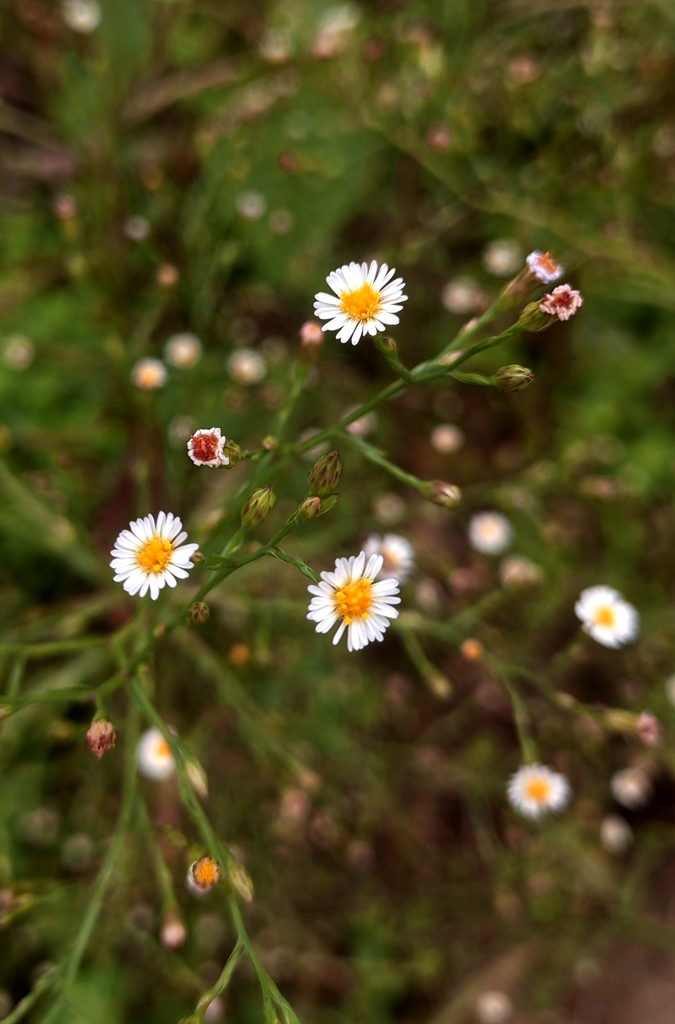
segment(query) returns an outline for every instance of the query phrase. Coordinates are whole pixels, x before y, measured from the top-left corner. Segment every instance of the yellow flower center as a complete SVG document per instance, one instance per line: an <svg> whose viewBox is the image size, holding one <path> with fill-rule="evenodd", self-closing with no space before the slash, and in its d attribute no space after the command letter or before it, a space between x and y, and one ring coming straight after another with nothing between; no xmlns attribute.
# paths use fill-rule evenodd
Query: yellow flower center
<svg viewBox="0 0 675 1024"><path fill-rule="evenodd" d="M374 290L367 281L356 290L342 292L340 296L341 310L351 318L362 322L370 319L378 311L380 304L380 292Z"/></svg>
<svg viewBox="0 0 675 1024"><path fill-rule="evenodd" d="M136 555L138 566L152 573L159 573L164 571L171 557L173 550L171 542L159 536L155 536L145 543Z"/></svg>
<svg viewBox="0 0 675 1024"><path fill-rule="evenodd" d="M200 859L194 866L192 871L193 877L198 886L202 888L209 888L217 882L220 876L219 868L216 862L211 858L207 856Z"/></svg>
<svg viewBox="0 0 675 1024"><path fill-rule="evenodd" d="M525 786L525 793L528 798L538 803L546 802L550 792L550 785L546 780L539 778L533 778L528 781Z"/></svg>
<svg viewBox="0 0 675 1024"><path fill-rule="evenodd" d="M335 592L334 599L337 612L347 626L356 618L366 619L372 602L371 590L373 585L366 579L360 579L342 587Z"/></svg>
<svg viewBox="0 0 675 1024"><path fill-rule="evenodd" d="M594 617L595 624L598 626L610 628L614 626L615 622L615 617L614 610L609 606L602 606L596 610Z"/></svg>
<svg viewBox="0 0 675 1024"><path fill-rule="evenodd" d="M166 759L172 757L170 749L165 739L161 738L155 743L154 755L159 759Z"/></svg>

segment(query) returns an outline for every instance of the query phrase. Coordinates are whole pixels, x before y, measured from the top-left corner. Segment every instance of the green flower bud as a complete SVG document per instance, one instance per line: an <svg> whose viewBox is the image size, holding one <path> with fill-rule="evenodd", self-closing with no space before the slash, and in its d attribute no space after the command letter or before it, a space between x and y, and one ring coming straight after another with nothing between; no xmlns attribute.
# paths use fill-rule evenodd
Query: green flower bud
<svg viewBox="0 0 675 1024"><path fill-rule="evenodd" d="M187 614L188 622L193 625L200 625L204 623L208 620L210 612L209 606L205 603L200 601L201 602L194 602L190 607Z"/></svg>
<svg viewBox="0 0 675 1024"><path fill-rule="evenodd" d="M247 902L253 901L254 891L253 882L249 874L243 866L239 862L233 861L228 865L227 878L233 890L243 899Z"/></svg>
<svg viewBox="0 0 675 1024"><path fill-rule="evenodd" d="M249 527L254 527L261 523L266 517L274 505L276 500L276 494L271 486L257 489L249 496L243 509L241 517L243 525Z"/></svg>
<svg viewBox="0 0 675 1024"><path fill-rule="evenodd" d="M326 497L334 491L338 484L342 470L341 459L336 449L318 458L308 475L309 494L313 496Z"/></svg>
<svg viewBox="0 0 675 1024"><path fill-rule="evenodd" d="M540 306L540 299L526 305L521 312L516 325L522 330L532 333L540 332L546 329L556 322L558 318L541 311Z"/></svg>
<svg viewBox="0 0 675 1024"><path fill-rule="evenodd" d="M511 392L523 390L528 387L534 378L533 372L529 369L515 364L502 367L496 372L493 379L494 384L498 389L504 392Z"/></svg>
<svg viewBox="0 0 675 1024"><path fill-rule="evenodd" d="M453 509L457 507L461 500L461 492L458 486L439 480L425 482L421 491L426 500L432 503L446 508Z"/></svg>
<svg viewBox="0 0 675 1024"><path fill-rule="evenodd" d="M306 497L299 505L296 513L299 521L301 521L323 515L332 509L339 498L339 494L333 494L323 499L315 495Z"/></svg>
<svg viewBox="0 0 675 1024"><path fill-rule="evenodd" d="M227 440L223 447L222 455L229 460L225 467L227 469L232 469L241 459L241 447L231 440Z"/></svg>

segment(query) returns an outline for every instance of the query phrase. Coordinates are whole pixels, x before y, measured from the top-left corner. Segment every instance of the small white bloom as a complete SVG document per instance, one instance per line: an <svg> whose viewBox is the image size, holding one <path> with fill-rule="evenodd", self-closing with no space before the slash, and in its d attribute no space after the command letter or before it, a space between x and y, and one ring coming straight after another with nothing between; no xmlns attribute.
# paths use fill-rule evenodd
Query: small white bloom
<svg viewBox="0 0 675 1024"><path fill-rule="evenodd" d="M465 440L463 431L457 426L450 424L440 424L433 428L430 437L430 441L433 448L440 453L445 454L452 454L458 451L463 445Z"/></svg>
<svg viewBox="0 0 675 1024"><path fill-rule="evenodd" d="M563 284L553 289L551 293L544 296L540 302L539 307L540 311L551 316L557 316L560 321L567 321L583 304L583 298L578 290L574 289L568 284Z"/></svg>
<svg viewBox="0 0 675 1024"><path fill-rule="evenodd" d="M450 280L444 287L441 294L441 302L447 310L458 315L481 312L486 308L488 298L486 293L471 277L458 277Z"/></svg>
<svg viewBox="0 0 675 1024"><path fill-rule="evenodd" d="M564 269L552 256L550 252L533 251L526 258L527 265L531 273L540 281L544 283L550 283L558 279L562 274Z"/></svg>
<svg viewBox="0 0 675 1024"><path fill-rule="evenodd" d="M86 34L90 33L96 29L101 21L102 14L100 5L94 0L62 0L62 17L67 26L74 31Z"/></svg>
<svg viewBox="0 0 675 1024"><path fill-rule="evenodd" d="M235 203L237 211L245 220L257 220L264 214L267 204L265 197L261 193L251 190L240 194L237 198Z"/></svg>
<svg viewBox="0 0 675 1024"><path fill-rule="evenodd" d="M382 641L390 619L398 617L398 610L391 606L400 603L398 582L392 578L373 583L382 566L383 558L379 555L373 555L367 560L363 551L357 556L336 559L334 572L321 572L321 582L317 585L309 585L308 590L313 596L309 606L307 618L316 622L316 632L327 633L336 623L340 623L333 639L333 645L338 642L347 628L348 650L360 650L373 640Z"/></svg>
<svg viewBox="0 0 675 1024"><path fill-rule="evenodd" d="M223 455L223 451L226 439L221 433L220 428L216 427L208 429L199 429L191 436L187 443L187 449L190 459L197 465L202 466L217 467L229 464L229 457Z"/></svg>
<svg viewBox="0 0 675 1024"><path fill-rule="evenodd" d="M633 841L633 832L625 819L618 815L609 815L602 820L600 831L600 838L602 846L610 853L614 855L621 855L629 849Z"/></svg>
<svg viewBox="0 0 675 1024"><path fill-rule="evenodd" d="M506 994L497 990L489 990L482 993L476 1001L475 1008L476 1015L480 1024L505 1024L513 1016L513 1004Z"/></svg>
<svg viewBox="0 0 675 1024"><path fill-rule="evenodd" d="M256 350L248 348L238 348L229 356L227 363L227 369L232 379L243 385L254 385L260 383L265 377L267 370L266 360Z"/></svg>
<svg viewBox="0 0 675 1024"><path fill-rule="evenodd" d="M369 536L364 545L364 551L368 559L373 555L382 555L383 562L379 575L396 579L400 582L404 582L415 569L414 549L406 539L398 535L388 534L383 537L375 534Z"/></svg>
<svg viewBox="0 0 675 1024"><path fill-rule="evenodd" d="M150 591L151 599L156 600L161 589L166 585L175 587L178 579L188 578L188 570L193 568L191 559L199 544L182 544L188 534L182 531L182 520L172 514L161 511L156 520L152 514L131 522L129 529L120 533L113 548L111 566L115 571L114 582L123 582L124 589L132 596L138 593L142 598Z"/></svg>
<svg viewBox="0 0 675 1024"><path fill-rule="evenodd" d="M137 242L143 241L150 235L150 224L146 217L138 215L134 215L126 219L124 226L124 233L130 239Z"/></svg>
<svg viewBox="0 0 675 1024"><path fill-rule="evenodd" d="M2 349L1 359L4 366L9 369L20 371L27 369L33 361L35 353L34 347L31 341L26 336L17 334L7 338Z"/></svg>
<svg viewBox="0 0 675 1024"><path fill-rule="evenodd" d="M171 365L180 369L188 369L195 365L201 357L202 349L202 344L197 336L188 332L181 332L170 337L165 344L164 351L166 361Z"/></svg>
<svg viewBox="0 0 675 1024"><path fill-rule="evenodd" d="M510 545L513 533L510 523L502 514L492 511L485 511L472 516L469 526L469 540L472 547L479 552L486 554L500 554Z"/></svg>
<svg viewBox="0 0 675 1024"><path fill-rule="evenodd" d="M570 794L569 784L565 776L545 766L538 764L524 765L515 772L509 781L507 791L509 802L518 812L527 817L538 818L547 812L558 812L563 810L568 802Z"/></svg>
<svg viewBox="0 0 675 1024"><path fill-rule="evenodd" d="M652 794L652 786L650 778L642 769L635 767L630 767L618 771L613 774L610 781L611 792L618 803L629 809L636 809L646 805Z"/></svg>
<svg viewBox="0 0 675 1024"><path fill-rule="evenodd" d="M541 567L528 559L521 556L511 556L502 560L499 566L499 575L502 585L507 588L517 589L535 586L542 582L543 574Z"/></svg>
<svg viewBox="0 0 675 1024"><path fill-rule="evenodd" d="M319 319L328 320L323 326L323 331L336 331L338 340L356 345L362 336L367 333L373 336L386 330L386 326L400 323L398 313L407 297L403 294L404 282L402 278L392 280L395 270L383 263L378 271L378 263L373 260L370 265L352 262L332 272L326 279L335 296L321 291L315 295L315 312Z"/></svg>
<svg viewBox="0 0 675 1024"><path fill-rule="evenodd" d="M132 381L140 390L153 390L162 387L166 383L167 377L167 371L165 365L161 360L150 357L139 360L132 369L131 376Z"/></svg>
<svg viewBox="0 0 675 1024"><path fill-rule="evenodd" d="M522 263L523 253L519 243L512 239L497 239L487 245L483 253L483 264L488 272L498 277L509 277L517 272Z"/></svg>
<svg viewBox="0 0 675 1024"><path fill-rule="evenodd" d="M175 763L168 744L161 732L154 727L142 733L139 740L136 752L136 756L139 772L146 777L156 781L163 781L169 779L175 772Z"/></svg>
<svg viewBox="0 0 675 1024"><path fill-rule="evenodd" d="M582 630L605 647L618 648L635 640L638 634L639 624L639 616L635 608L623 599L617 591L607 586L601 585L584 589L575 605L575 613L582 623Z"/></svg>

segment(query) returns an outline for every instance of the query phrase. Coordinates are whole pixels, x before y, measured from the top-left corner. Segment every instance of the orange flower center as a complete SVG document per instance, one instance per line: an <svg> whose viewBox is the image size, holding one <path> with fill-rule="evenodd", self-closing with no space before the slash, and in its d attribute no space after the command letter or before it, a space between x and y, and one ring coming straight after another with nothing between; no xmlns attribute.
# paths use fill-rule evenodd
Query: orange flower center
<svg viewBox="0 0 675 1024"><path fill-rule="evenodd" d="M526 784L525 789L525 793L528 798L538 803L542 803L548 798L550 790L550 785L546 780L538 778L532 778Z"/></svg>
<svg viewBox="0 0 675 1024"><path fill-rule="evenodd" d="M365 579L360 580L347 584L335 592L334 599L337 611L344 623L348 625L356 618L366 619L372 603L372 585L370 581Z"/></svg>
<svg viewBox="0 0 675 1024"><path fill-rule="evenodd" d="M539 266L548 273L552 274L558 271L558 266L557 264L551 255L551 253L547 251L539 256L538 261Z"/></svg>
<svg viewBox="0 0 675 1024"><path fill-rule="evenodd" d="M170 541L158 536L155 536L145 543L136 556L138 565L144 569L152 573L159 573L165 570L174 549Z"/></svg>
<svg viewBox="0 0 675 1024"><path fill-rule="evenodd" d="M367 281L356 290L342 292L340 296L341 310L351 318L362 322L370 319L378 311L380 304L380 293L374 290Z"/></svg>
<svg viewBox="0 0 675 1024"><path fill-rule="evenodd" d="M217 882L220 876L219 868L216 862L211 858L207 856L200 859L194 866L192 871L194 879L198 886L205 888L209 888Z"/></svg>
<svg viewBox="0 0 675 1024"><path fill-rule="evenodd" d="M163 738L156 741L154 753L157 758L162 759L170 758L172 755L169 747L165 739Z"/></svg>
<svg viewBox="0 0 675 1024"><path fill-rule="evenodd" d="M606 627L610 628L614 626L615 622L615 615L613 609L608 606L602 606L596 610L594 617L595 624L602 627Z"/></svg>

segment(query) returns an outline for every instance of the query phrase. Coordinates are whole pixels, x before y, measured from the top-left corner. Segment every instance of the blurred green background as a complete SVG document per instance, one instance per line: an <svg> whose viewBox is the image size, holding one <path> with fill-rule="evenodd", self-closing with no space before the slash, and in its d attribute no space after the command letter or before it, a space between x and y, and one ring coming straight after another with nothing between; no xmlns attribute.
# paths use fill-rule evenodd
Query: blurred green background
<svg viewBox="0 0 675 1024"><path fill-rule="evenodd" d="M409 0L332 4L303 0L101 0L101 4L13 0L0 10L0 663L6 700L0 730L0 1009L5 1016L69 953L119 816L129 709L123 686L103 708L118 728L118 747L97 763L83 746L95 703L58 697L58 689L97 685L115 670L115 645L87 645L137 620L150 630L159 614L112 584L108 552L128 520L164 508L182 516L191 539L217 551L234 527L252 469L198 470L184 454L192 430L213 425L250 451L273 431L293 378L299 330L331 269L371 257L397 266L409 297L394 335L406 365L433 357L494 296L534 248L554 251L585 303L573 321L488 351L466 368L489 375L508 362L533 368L534 385L515 395L459 383L412 387L363 426L369 441L410 474L460 485L464 500L456 512L437 508L362 458L348 439L335 442L345 464L337 507L295 532L286 547L318 571L359 550L368 533L400 532L415 546L417 571L403 587L406 624L358 655L333 646L306 621L306 582L289 565L263 558L211 592L209 622L158 642L148 681L156 708L193 751L208 777L207 815L255 880L256 896L243 914L263 964L304 1022L491 1024L475 1007L485 990L508 994L514 1024L668 1024L675 996L674 715L666 683L675 669L673 506L675 387L675 8L669 0ZM103 1024L175 1024L215 981L233 944L231 922L216 892L200 902L183 890L186 865L204 850L173 784L140 781L150 828L131 822L68 1004L50 1017L49 997L31 1004L24 1019ZM522 822L506 805L504 785L521 760L508 696L489 657L467 658L466 638L590 706L656 713L663 733L656 748L552 701L525 677L521 689L542 760L566 772L575 795L566 814L539 827ZM342 346L329 334L288 425L291 440L329 426L393 378L371 341ZM581 637L573 610L580 589L602 582L619 589L641 612L641 639L621 653ZM541 567L539 586L505 587L498 560L470 550L469 517L485 507L503 511L514 527L513 551ZM165 387L143 392L130 379L140 357L165 358L167 339L186 330L200 338L204 353L189 369L169 365ZM303 498L311 459L299 458L276 478L277 506L255 536L266 541ZM261 1021L255 975L243 965L210 1020ZM654 799L636 812L618 809L608 784L614 770L639 765L653 781ZM166 902L155 869L158 849L187 930L182 949L161 941ZM632 848L618 856L601 845L601 821L620 810L634 832ZM263 380L248 384L231 358L243 347L262 356ZM442 423L458 428L445 452L431 433ZM31 643L61 643L58 653L31 656Z"/></svg>

